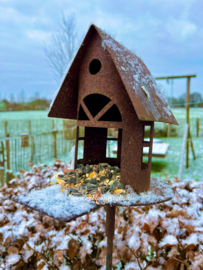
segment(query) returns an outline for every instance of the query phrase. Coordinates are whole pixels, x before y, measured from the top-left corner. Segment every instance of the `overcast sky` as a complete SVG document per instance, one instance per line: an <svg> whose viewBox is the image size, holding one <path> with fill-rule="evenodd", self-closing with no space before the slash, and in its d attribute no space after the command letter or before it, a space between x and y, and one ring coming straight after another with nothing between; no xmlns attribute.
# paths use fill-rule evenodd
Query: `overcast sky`
<svg viewBox="0 0 203 270"><path fill-rule="evenodd" d="M24 90L27 97L33 96L35 92L39 92L40 97L46 97L51 99L58 86L46 61L43 49L44 43L49 44L52 35L57 33L60 20L61 22L62 10L66 15L74 13L76 18L76 30L80 39L87 31L90 24L93 23L105 30L112 35L116 35L116 39L129 49L136 53L145 63L151 72L153 76L162 76L196 74L197 78L191 78L191 92L200 92L203 96L203 50L202 46L203 42L203 0L172 0L168 1L158 0L130 0L126 1L122 0L70 0L36 0L32 1L24 0L0 0L0 98L8 98L12 92L16 99L21 91ZM186 91L186 79L175 79L173 85L173 91L175 98ZM164 81L159 81L164 87L169 96L172 87Z"/></svg>

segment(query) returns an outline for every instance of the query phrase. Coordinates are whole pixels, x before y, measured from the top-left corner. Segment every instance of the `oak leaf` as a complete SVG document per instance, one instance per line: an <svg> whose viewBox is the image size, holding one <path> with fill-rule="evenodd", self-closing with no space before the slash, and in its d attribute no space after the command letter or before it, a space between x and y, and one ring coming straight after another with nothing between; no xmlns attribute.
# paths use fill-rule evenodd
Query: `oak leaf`
<svg viewBox="0 0 203 270"><path fill-rule="evenodd" d="M71 239L68 244L69 249L68 250L68 256L69 256L72 261L73 259L76 254L77 250L79 246L76 242L75 240Z"/></svg>
<svg viewBox="0 0 203 270"><path fill-rule="evenodd" d="M64 258L63 254L66 253L66 250L56 250L55 252L54 250L54 255L56 259L62 263L64 263Z"/></svg>
<svg viewBox="0 0 203 270"><path fill-rule="evenodd" d="M164 266L164 270L171 270L178 269L178 268L180 264L181 263L172 258L170 258L165 264Z"/></svg>
<svg viewBox="0 0 203 270"><path fill-rule="evenodd" d="M189 262L192 262L194 259L195 254L193 250L189 250L188 252L187 250L186 257Z"/></svg>

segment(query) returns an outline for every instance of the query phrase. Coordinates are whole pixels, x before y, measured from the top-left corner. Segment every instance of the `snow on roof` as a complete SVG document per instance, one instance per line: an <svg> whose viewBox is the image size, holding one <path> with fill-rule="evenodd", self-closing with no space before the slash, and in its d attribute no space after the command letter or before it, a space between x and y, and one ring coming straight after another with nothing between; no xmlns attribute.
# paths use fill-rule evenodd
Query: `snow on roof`
<svg viewBox="0 0 203 270"><path fill-rule="evenodd" d="M73 105L76 110L77 108L77 83L79 67L93 35L97 32L101 39L101 46L108 51L122 81L131 100L137 115L140 120L165 122L173 124L178 124L171 111L164 97L163 91L160 86L156 84L155 80L141 59L115 40L109 35L94 25L91 25L64 79L58 92L56 97L52 103L49 114L50 117L59 117L63 118L76 119L76 112L74 114ZM67 107L68 103L73 103L69 108ZM66 103L63 102L65 98Z"/></svg>
<svg viewBox="0 0 203 270"><path fill-rule="evenodd" d="M103 46L105 46L107 50L111 56L113 61L122 80L132 102L135 110L140 120L149 120L154 121L167 122L177 124L177 122L174 117L167 103L162 90L160 86L156 84L155 80L145 65L142 60L133 53L120 44L110 36L96 26L95 27L101 38ZM143 89L145 89L145 94L143 93Z"/></svg>

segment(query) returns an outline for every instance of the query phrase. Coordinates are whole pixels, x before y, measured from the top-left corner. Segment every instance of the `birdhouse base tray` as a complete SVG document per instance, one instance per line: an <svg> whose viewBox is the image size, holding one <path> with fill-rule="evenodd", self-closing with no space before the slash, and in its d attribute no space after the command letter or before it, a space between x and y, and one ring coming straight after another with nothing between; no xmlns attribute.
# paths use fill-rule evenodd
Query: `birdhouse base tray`
<svg viewBox="0 0 203 270"><path fill-rule="evenodd" d="M97 201L93 201L92 199L85 196L80 197L72 196L67 196L67 192L61 193L60 191L61 189L59 185L53 185L40 190L33 189L30 193L11 198L14 201L49 216L64 222L68 222L78 217L98 209L102 206L108 205L119 206L139 206L155 204L164 202L169 200L173 198L174 194L172 187L165 181L155 178L151 178L151 186L149 192L144 192L139 194L134 192L128 185L126 188L126 195L101 194L101 197Z"/></svg>

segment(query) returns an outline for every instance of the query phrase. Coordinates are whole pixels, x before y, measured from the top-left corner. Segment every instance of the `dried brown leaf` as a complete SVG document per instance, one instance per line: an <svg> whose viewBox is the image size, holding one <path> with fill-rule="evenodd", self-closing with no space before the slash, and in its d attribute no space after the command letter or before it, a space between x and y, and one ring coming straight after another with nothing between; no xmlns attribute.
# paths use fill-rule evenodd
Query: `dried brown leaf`
<svg viewBox="0 0 203 270"><path fill-rule="evenodd" d="M7 250L7 251L9 255L14 254L18 254L19 253L18 248L17 248L14 246L9 246Z"/></svg>
<svg viewBox="0 0 203 270"><path fill-rule="evenodd" d="M19 169L19 173L23 175L25 174L25 170Z"/></svg>
<svg viewBox="0 0 203 270"><path fill-rule="evenodd" d="M11 237L9 236L8 235L4 241L3 245L4 247L8 246L8 245L11 241Z"/></svg>
<svg viewBox="0 0 203 270"><path fill-rule="evenodd" d="M16 270L22 270L24 265L24 262L21 260L20 260L16 267Z"/></svg>
<svg viewBox="0 0 203 270"><path fill-rule="evenodd" d="M194 226L190 225L183 225L183 228L187 229L189 232L193 232L195 230Z"/></svg>
<svg viewBox="0 0 203 270"><path fill-rule="evenodd" d="M172 258L171 258L165 263L164 268L164 270L173 270L177 269L177 268L180 264L181 263Z"/></svg>
<svg viewBox="0 0 203 270"><path fill-rule="evenodd" d="M173 218L181 216L185 217L189 217L189 216L186 211L185 209L179 209L181 210L174 209L173 210L167 213L166 216L166 217L171 218Z"/></svg>
<svg viewBox="0 0 203 270"><path fill-rule="evenodd" d="M143 214L143 210L142 212L138 207L133 207L133 210L139 214Z"/></svg>
<svg viewBox="0 0 203 270"><path fill-rule="evenodd" d="M46 264L43 260L42 260L38 262L37 265L37 270L42 270L43 268Z"/></svg>
<svg viewBox="0 0 203 270"><path fill-rule="evenodd" d="M75 240L71 239L68 244L69 249L68 250L68 256L69 256L72 261L76 253L79 246L76 242Z"/></svg>
<svg viewBox="0 0 203 270"><path fill-rule="evenodd" d="M63 254L66 253L66 250L56 250L54 253L56 259L62 263L64 263L64 258Z"/></svg>
<svg viewBox="0 0 203 270"><path fill-rule="evenodd" d="M194 259L195 254L193 250L189 250L188 252L187 250L186 256L187 260L192 263L192 262Z"/></svg>
<svg viewBox="0 0 203 270"><path fill-rule="evenodd" d="M89 223L85 222L81 222L78 226L77 228L81 231L79 232L83 232L87 230L89 226Z"/></svg>
<svg viewBox="0 0 203 270"><path fill-rule="evenodd" d="M144 224L142 229L148 233L150 233L150 228L149 224L145 223Z"/></svg>

